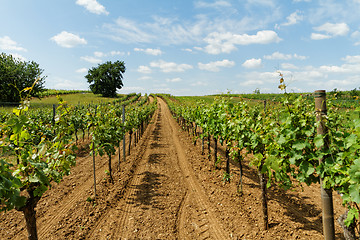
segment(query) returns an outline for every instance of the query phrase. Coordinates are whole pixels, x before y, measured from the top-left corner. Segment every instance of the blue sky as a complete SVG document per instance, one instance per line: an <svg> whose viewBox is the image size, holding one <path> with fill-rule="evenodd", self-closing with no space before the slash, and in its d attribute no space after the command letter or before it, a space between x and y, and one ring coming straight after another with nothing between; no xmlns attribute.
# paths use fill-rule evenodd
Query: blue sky
<svg viewBox="0 0 360 240"><path fill-rule="evenodd" d="M127 69L124 75L124 87L119 93L141 92L146 93L169 93L175 95L202 95L228 92L237 93L251 93L258 88L261 92L278 93L279 71L283 72L289 91L311 91L322 89L329 91L334 89L349 90L360 87L360 0L345 0L341 1L323 0L214 0L210 1L160 0L0 0L0 51L24 60L37 62L47 75L45 87L56 89L88 89L88 83L84 77L88 69L106 61L124 60Z"/></svg>

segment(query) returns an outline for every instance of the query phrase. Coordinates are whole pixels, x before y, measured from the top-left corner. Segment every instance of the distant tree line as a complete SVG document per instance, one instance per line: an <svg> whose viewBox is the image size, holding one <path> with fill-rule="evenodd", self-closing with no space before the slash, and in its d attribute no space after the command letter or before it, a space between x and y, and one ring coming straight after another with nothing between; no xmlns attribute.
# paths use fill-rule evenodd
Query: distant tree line
<svg viewBox="0 0 360 240"><path fill-rule="evenodd" d="M347 91L343 91L339 90L336 88L333 89L333 90L329 92L329 94L335 96L339 99L353 99L357 97L360 97L360 87L359 89L355 88L351 90Z"/></svg>

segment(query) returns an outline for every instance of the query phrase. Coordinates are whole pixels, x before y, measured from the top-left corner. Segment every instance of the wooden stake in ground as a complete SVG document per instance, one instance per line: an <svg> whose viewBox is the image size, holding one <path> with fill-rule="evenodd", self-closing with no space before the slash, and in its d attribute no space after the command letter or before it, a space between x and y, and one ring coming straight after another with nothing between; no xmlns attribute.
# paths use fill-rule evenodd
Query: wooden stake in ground
<svg viewBox="0 0 360 240"><path fill-rule="evenodd" d="M94 186L94 202L96 199L96 174L95 159L95 144L93 139L92 143L92 147L93 163L93 170ZM95 106L95 116L96 118L96 114L97 106Z"/></svg>
<svg viewBox="0 0 360 240"><path fill-rule="evenodd" d="M323 189L323 183L322 178L320 178L321 193L322 205L322 212L323 226L324 236L325 240L331 240L335 239L334 217L333 210L332 189ZM326 100L326 94L325 90L316 90L315 93L315 102L316 120L321 122L320 123L317 129L317 134L325 135L327 134L327 130L323 120L327 113ZM324 145L325 149L327 147L329 142L327 136L326 136L324 140L325 144ZM324 159L320 158L319 163L320 165Z"/></svg>
<svg viewBox="0 0 360 240"><path fill-rule="evenodd" d="M126 144L125 140L126 142L125 135L126 135L124 131L123 144L123 160L125 163L126 157ZM125 131L125 105L123 105L122 108L122 120L124 127L123 127Z"/></svg>

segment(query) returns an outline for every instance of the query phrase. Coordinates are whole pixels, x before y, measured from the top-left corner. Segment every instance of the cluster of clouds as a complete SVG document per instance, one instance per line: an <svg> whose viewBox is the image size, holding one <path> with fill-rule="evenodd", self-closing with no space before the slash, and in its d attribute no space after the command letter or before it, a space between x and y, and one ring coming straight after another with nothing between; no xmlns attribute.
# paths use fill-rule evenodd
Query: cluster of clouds
<svg viewBox="0 0 360 240"><path fill-rule="evenodd" d="M5 37L0 37L0 49L4 50L5 51L22 51L26 52L28 50L23 47L19 46L18 43L13 40L8 36L3 36Z"/></svg>
<svg viewBox="0 0 360 240"><path fill-rule="evenodd" d="M242 65L244 67L250 69L254 69L263 67L263 59L266 60L282 60L286 61L291 60L305 60L309 57L296 54L285 54L277 51L275 52L274 52L270 55L264 55L263 58L252 58L245 61ZM296 66L290 63L282 63L282 68L289 69L294 68L292 69L297 68Z"/></svg>
<svg viewBox="0 0 360 240"><path fill-rule="evenodd" d="M89 12L100 15L102 14L106 15L110 15L109 14L108 10L107 12L104 6L99 3L95 0L77 0L76 3L78 5L85 7Z"/></svg>
<svg viewBox="0 0 360 240"><path fill-rule="evenodd" d="M330 23L328 22L324 24L313 28L316 32L311 34L311 39L314 40L320 40L333 38L339 36L344 36L348 34L350 30L349 26L345 23Z"/></svg>
<svg viewBox="0 0 360 240"><path fill-rule="evenodd" d="M306 89L302 89L295 87L296 83L301 83L302 86L311 86L315 88L324 88L324 84L326 83L326 88L331 89L336 88L340 90L348 89L355 84L356 87L360 86L360 55L348 55L345 57L341 58L342 64L336 65L326 65L314 66L308 65L300 67L296 67L293 65L287 63L281 64L281 69L272 72L266 71L265 72L253 71L247 72L243 74L239 74L236 78L241 80L240 86L251 87L271 85L275 85L279 83L279 73L282 73L288 86L295 91L307 91ZM292 67L287 67L288 65L292 65Z"/></svg>
<svg viewBox="0 0 360 240"><path fill-rule="evenodd" d="M132 54L145 54L150 56L159 57L165 55L164 51L159 48L151 48L143 47L149 44L163 46L168 46L172 45L184 47L183 51L194 53L205 53L212 56L217 55L221 56L220 60L189 64L159 59L151 61L146 65L139 65L136 71L143 75L141 79L148 79L151 73L181 73L192 70L199 70L211 72L217 72L235 67L236 62L224 56L237 51L243 46L256 45L275 45L285 41L281 33L285 29L305 21L313 26L310 31L304 32L303 40L314 41L350 36L355 46L360 45L360 30L352 30L348 22L353 21L354 14L340 14L345 7L352 13L359 8L349 8L347 0L343 5L330 1L319 1L319 8L307 9L306 11L294 10L284 15L275 0L247 0L243 2L244 9L250 10L255 6L261 6L266 14L262 17L258 16L262 13L231 18L232 14L242 16L230 1L224 0L204 1L198 0L193 3L195 10L211 9L220 13L213 18L205 14L199 14L188 20L181 20L177 17L162 17L154 15L146 23L122 17L114 18L111 22L103 23L98 29L100 35L116 42L141 46L126 52L120 51L112 51L106 52L96 51L89 55L79 57L82 61L94 64L102 63L105 58L115 56L128 56ZM360 56L347 56L341 59L343 63L338 65L322 65L318 67L308 66L297 66L291 61L305 61L311 57L293 53L283 53L276 51L269 55L248 59L238 64L249 71L239 76L244 86L260 85L278 78L276 71L270 72L262 72L258 69L264 68L267 61L281 61L281 68L287 76L295 76L299 79L307 79L309 84L318 84L319 81L309 82L319 78L327 79L338 74L354 74L342 80L331 79L330 84L348 84L355 79L360 79ZM62 48L74 48L89 45L91 40L81 34L64 30L48 39ZM26 48L8 36L0 37L0 50L18 52L12 55L24 60L20 53L27 52ZM96 0L76 0L76 4L92 14L107 16L111 14ZM182 81L181 77L165 78L166 83L176 83ZM307 3L312 0L292 0L290 4ZM208 83L203 81L198 81L191 86L204 86ZM88 69L82 68L76 71L83 74ZM337 15L340 17L326 18L328 14ZM360 0L353 0L358 4L360 10Z"/></svg>
<svg viewBox="0 0 360 240"><path fill-rule="evenodd" d="M189 64L181 63L169 62L162 60L156 60L158 61L153 61L149 63L149 66L144 65L140 65L137 70L140 73L144 74L148 74L152 73L157 69L161 72L165 73L178 72L184 72L188 70L194 69L194 66L193 66ZM213 72L218 72L223 68L230 68L234 66L235 66L235 62L227 59L226 59L219 61L215 61L207 63L203 63L199 62L197 67L199 68L197 69Z"/></svg>

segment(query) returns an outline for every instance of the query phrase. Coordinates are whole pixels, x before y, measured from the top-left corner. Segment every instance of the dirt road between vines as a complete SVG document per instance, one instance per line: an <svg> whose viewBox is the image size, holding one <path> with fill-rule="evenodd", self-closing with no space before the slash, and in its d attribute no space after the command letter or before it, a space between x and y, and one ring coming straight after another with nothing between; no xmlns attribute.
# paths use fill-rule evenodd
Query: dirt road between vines
<svg viewBox="0 0 360 240"><path fill-rule="evenodd" d="M322 232L320 195L318 186L302 186L303 190L285 192L276 187L269 188L269 211L270 229L266 231L262 230L260 191L256 171L246 164L244 171L244 191L240 197L236 190L239 172L236 162L231 165L232 181L226 184L222 181L223 169L215 170L206 156L202 155L198 145L194 146L192 138L182 131L171 115L165 102L158 97L158 109L139 142L132 145L130 154L118 164L118 151L113 159L114 183L109 183L105 171L107 167L107 158L96 157L97 189L97 199L93 201L92 157L88 155L88 148L84 147L82 156L78 157L77 164L69 175L58 185L54 185L39 202L37 209L39 239L286 239L323 239ZM0 214L0 239L26 239L26 229L22 214L15 211ZM339 198L335 197L334 204L336 217L343 213ZM342 239L340 226L336 225L337 238Z"/></svg>

